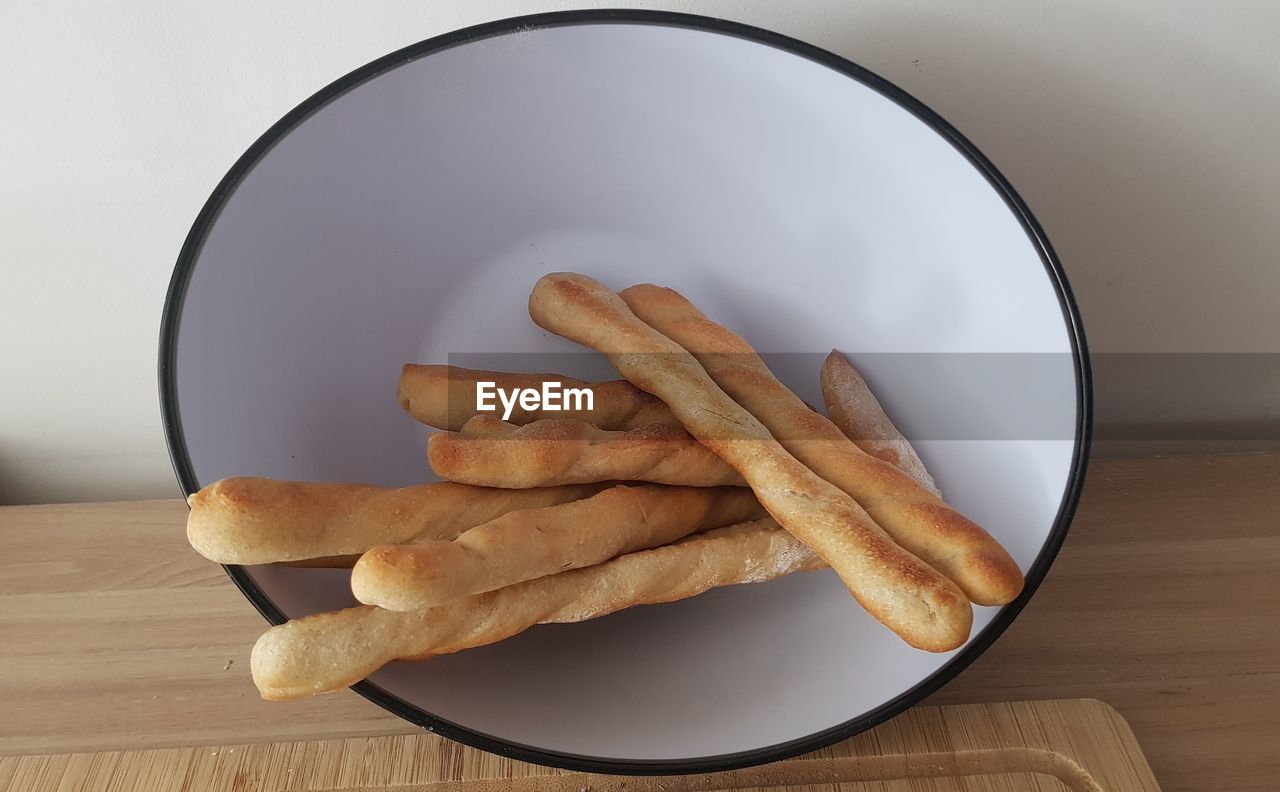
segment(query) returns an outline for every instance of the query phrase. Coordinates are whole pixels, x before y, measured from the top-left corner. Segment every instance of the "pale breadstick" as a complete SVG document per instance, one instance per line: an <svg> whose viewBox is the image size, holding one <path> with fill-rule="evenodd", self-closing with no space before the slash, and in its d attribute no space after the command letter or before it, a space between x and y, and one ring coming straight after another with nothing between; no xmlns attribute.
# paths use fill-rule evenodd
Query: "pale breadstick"
<svg viewBox="0 0 1280 792"><path fill-rule="evenodd" d="M644 485L613 487L584 500L537 509L514 511L463 532L455 540L375 547L363 555L353 569L351 587L358 601L394 610L417 610L551 574L601 563L619 555L666 544L693 533L762 517L766 514L749 489L738 487L699 488Z"/></svg>
<svg viewBox="0 0 1280 792"><path fill-rule="evenodd" d="M858 602L872 615L913 646L931 651L950 651L966 642L972 623L972 608L963 593L948 579L895 543L849 495L816 475L782 448L760 421L721 390L691 354L635 316L620 297L585 276L558 272L541 278L530 295L530 315L539 326L603 352L627 380L665 401L691 434L743 475L769 513L835 569Z"/></svg>
<svg viewBox="0 0 1280 792"><path fill-rule="evenodd" d="M569 401L568 406L574 409L552 411L522 409L517 402L507 421L519 425L546 418L578 418L606 430L622 430L655 424L680 425L665 404L623 380L590 383L557 374L520 374L468 369L454 366L405 364L398 386L398 403L417 421L437 428L458 431L469 419L481 413L476 406L476 382L488 381L507 392L517 388L540 389L544 383L557 383L564 389L584 389L593 392L592 410L578 409L577 399Z"/></svg>
<svg viewBox="0 0 1280 792"><path fill-rule="evenodd" d="M940 498L941 492L911 444L895 426L857 369L838 351L832 350L821 368L821 387L828 414L832 423L864 452L900 468L923 487Z"/></svg>
<svg viewBox="0 0 1280 792"><path fill-rule="evenodd" d="M476 485L512 488L542 487L575 483L611 481L638 481L687 486L743 485L742 477L680 427L656 424L625 431L605 431L577 419L546 419L517 427L485 414L472 418L458 433L440 432L429 437L428 458L434 473L447 480Z"/></svg>
<svg viewBox="0 0 1280 792"><path fill-rule="evenodd" d="M317 560L326 565L350 567L357 556L377 544L402 544L425 539L451 539L470 528L514 510L554 505L590 496L603 488L600 484L517 491L474 487L446 482L394 488L362 484L313 483L242 477L219 480L190 496L187 535L192 547L207 559L223 564L258 564Z"/></svg>
<svg viewBox="0 0 1280 792"><path fill-rule="evenodd" d="M821 561L769 518L712 530L663 547L627 554L602 564L540 578L424 610L396 612L367 605L305 617L269 629L255 644L250 662L253 678L263 698L286 701L350 686L392 660L425 658L500 641L541 622L581 622L633 606L681 600L720 586L769 580L800 570L821 568Z"/></svg>
<svg viewBox="0 0 1280 792"><path fill-rule="evenodd" d="M717 385L761 422L789 453L819 476L849 494L896 542L958 584L971 600L982 605L1003 605L1015 599L1024 583L1020 569L1004 548L980 526L966 518L894 465L864 453L827 418L815 412L772 374L764 362L745 340L702 315L687 299L671 289L645 284L625 289L620 296L636 316L692 353Z"/></svg>

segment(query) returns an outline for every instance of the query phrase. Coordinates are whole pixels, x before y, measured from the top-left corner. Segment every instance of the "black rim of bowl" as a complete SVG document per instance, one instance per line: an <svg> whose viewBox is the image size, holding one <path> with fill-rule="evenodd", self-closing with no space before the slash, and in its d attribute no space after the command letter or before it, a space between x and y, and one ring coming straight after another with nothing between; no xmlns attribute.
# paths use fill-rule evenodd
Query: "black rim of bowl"
<svg viewBox="0 0 1280 792"><path fill-rule="evenodd" d="M505 741L434 716L365 680L351 689L401 718L469 746L514 759L571 770L617 774L675 774L723 771L776 761L821 748L878 725L922 701L965 669L1001 635L1032 597L1060 549L1079 500L1088 462L1092 420L1092 391L1088 353L1081 318L1064 271L1042 228L1014 189L982 153L946 121L908 93L861 66L819 48L767 30L715 18L667 12L630 10L588 10L557 12L509 18L454 31L400 49L355 70L318 91L268 129L232 166L201 209L180 251L164 305L159 344L159 385L163 424L172 464L183 492L188 495L199 489L181 426L175 375L177 338L186 289L204 241L227 199L242 179L277 141L331 100L386 71L438 51L485 38L533 28L582 24L639 24L682 27L745 39L818 62L874 89L920 119L962 153L1004 199L1037 250L1058 297L1071 339L1076 378L1077 421L1070 477L1050 534L1026 576L1025 590L972 641L940 669L904 693L858 717L804 737L748 751L679 760L630 760L583 756ZM287 619L241 566L225 566L228 575L268 621L277 625Z"/></svg>

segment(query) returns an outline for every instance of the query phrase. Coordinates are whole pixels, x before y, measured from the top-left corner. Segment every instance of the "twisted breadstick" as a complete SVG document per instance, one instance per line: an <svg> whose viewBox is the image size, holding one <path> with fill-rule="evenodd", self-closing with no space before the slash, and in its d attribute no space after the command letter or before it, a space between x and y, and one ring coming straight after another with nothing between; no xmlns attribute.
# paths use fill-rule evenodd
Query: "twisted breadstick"
<svg viewBox="0 0 1280 792"><path fill-rule="evenodd" d="M668 602L690 597L715 587L770 580L795 571L818 568L823 564L802 544L768 518L712 530L663 547L624 555L602 564L540 578L424 610L401 612L366 606L313 615L270 628L255 644L250 662L253 678L263 698L274 700L294 699L347 687L395 659L420 659L492 643L519 633L538 623L584 621L637 605Z"/></svg>
<svg viewBox="0 0 1280 792"><path fill-rule="evenodd" d="M482 413L467 422L460 433L436 433L428 439L428 459L434 473L447 480L476 485L513 488L542 487L574 483L612 481L639 481L688 486L742 485L742 477L679 426L651 425L625 431L605 431L577 419L545 419L518 427Z"/></svg>
<svg viewBox="0 0 1280 792"><path fill-rule="evenodd" d="M212 561L227 564L256 564L321 560L324 565L350 566L359 554L378 544L402 544L426 539L449 540L468 529L513 510L549 506L587 497L602 489L603 485L581 485L522 491L481 488L445 482L398 488L359 484L314 483L243 477L225 479L206 486L189 498L188 539L195 550Z"/></svg>
<svg viewBox="0 0 1280 792"><path fill-rule="evenodd" d="M761 422L789 453L819 476L849 494L894 541L957 583L971 600L982 605L1003 605L1015 599L1024 583L1020 569L1002 546L977 524L964 517L893 464L864 453L827 418L813 410L775 377L747 341L703 316L687 299L671 289L645 284L625 289L620 296L636 316L692 353L717 385Z"/></svg>
<svg viewBox="0 0 1280 792"><path fill-rule="evenodd" d="M576 400L570 404L574 409L552 411L522 409L517 402L508 421L520 425L546 418L576 418L607 430L625 430L653 424L680 425L664 403L623 380L590 383L557 374L520 374L468 369L454 366L405 364L398 386L398 402L415 420L433 427L457 431L469 420L480 413L476 405L476 384L481 381L494 382L497 387L508 393L516 389L540 389L544 383L559 383L562 387L588 390L593 393L592 410L578 409Z"/></svg>
<svg viewBox="0 0 1280 792"><path fill-rule="evenodd" d="M619 297L585 276L558 272L538 281L530 298L530 315L539 326L605 353L621 374L636 386L661 398L694 436L745 477L763 506L785 527L832 565L861 606L912 646L932 651L947 651L965 643L972 623L972 610L962 591L925 563L894 543L853 499L793 458L754 416L728 396L686 350L636 317Z"/></svg>
<svg viewBox="0 0 1280 792"><path fill-rule="evenodd" d="M863 378L844 355L834 349L826 359L821 370L821 386L830 421L846 436L866 453L901 469L923 487L936 496L941 497L941 493L911 444L896 428Z"/></svg>
<svg viewBox="0 0 1280 792"><path fill-rule="evenodd" d="M749 489L737 487L691 488L649 486L615 486L587 499L543 508L511 512L464 532L452 541L434 541L411 545L378 546L365 553L353 568L351 586L358 601L393 610L417 610L562 571L601 563L619 555L667 544L692 533L766 516Z"/></svg>

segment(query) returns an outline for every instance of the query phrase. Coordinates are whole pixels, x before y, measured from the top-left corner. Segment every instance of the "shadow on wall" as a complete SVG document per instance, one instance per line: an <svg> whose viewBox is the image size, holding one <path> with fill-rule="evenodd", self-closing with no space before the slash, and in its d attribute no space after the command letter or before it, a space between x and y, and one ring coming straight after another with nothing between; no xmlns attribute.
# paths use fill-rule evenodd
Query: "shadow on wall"
<svg viewBox="0 0 1280 792"><path fill-rule="evenodd" d="M1092 3L1089 12L1044 6L1036 30L1021 29L995 14L958 14L947 7L900 4L867 21L851 9L843 23L807 35L810 40L868 66L925 101L969 137L1013 183L1041 221L1068 271L1094 352L1276 352L1280 326L1274 306L1280 291L1280 161L1267 141L1280 140L1280 96L1263 71L1242 68L1249 42L1237 51L1127 9ZM1094 370L1098 439L1139 440L1176 425L1195 424L1198 447L1237 448L1242 434L1276 438L1280 420L1270 405L1280 404L1280 383L1273 355L1248 356L1225 367L1234 379L1196 377L1197 370L1215 367L1196 356L1170 355L1155 365L1127 366L1120 354ZM1134 48L1149 55L1135 62Z"/></svg>
<svg viewBox="0 0 1280 792"><path fill-rule="evenodd" d="M155 456L147 453L126 453L108 454L37 449L10 442L0 436L0 506L9 505L67 502L112 501L125 499L182 497L180 489L171 477L155 477Z"/></svg>

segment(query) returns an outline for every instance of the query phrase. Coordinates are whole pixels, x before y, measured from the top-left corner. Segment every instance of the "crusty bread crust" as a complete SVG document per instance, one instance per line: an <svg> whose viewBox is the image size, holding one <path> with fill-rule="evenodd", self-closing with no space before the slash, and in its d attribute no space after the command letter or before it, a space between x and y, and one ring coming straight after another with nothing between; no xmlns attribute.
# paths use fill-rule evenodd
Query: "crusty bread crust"
<svg viewBox="0 0 1280 792"><path fill-rule="evenodd" d="M555 573L602 563L619 555L668 544L693 533L766 516L750 490L742 487L669 487L658 485L624 486L620 484L586 499L542 508L514 511L466 531L451 541L432 541L409 545L377 546L364 554L353 568L351 586L358 601L393 610L418 610Z"/></svg>
<svg viewBox="0 0 1280 792"><path fill-rule="evenodd" d="M250 663L253 679L264 699L287 700L332 691L354 684L387 663L399 659L423 659L495 642L519 633L540 622L580 622L633 606L680 600L719 586L769 580L800 570L821 568L821 560L769 518L694 535L671 545L624 555L602 564L540 578L424 610L397 612L366 605L335 612L317 614L270 628L254 646Z"/></svg>
<svg viewBox="0 0 1280 792"><path fill-rule="evenodd" d="M539 279L530 297L530 315L539 326L604 353L627 380L666 402L690 433L740 473L772 516L835 569L855 598L872 615L913 646L930 651L947 651L961 646L968 637L972 623L972 609L962 590L927 564L895 543L848 494L818 476L784 449L759 420L722 390L686 349L637 318L620 297L589 278L572 273L554 273Z"/></svg>
<svg viewBox="0 0 1280 792"><path fill-rule="evenodd" d="M679 426L655 424L624 431L606 431L576 419L544 419L518 427L484 413L469 420L459 432L434 433L428 441L428 460L435 474L450 481L493 487L524 488L606 481L638 481L687 486L743 485L742 477Z"/></svg>
<svg viewBox="0 0 1280 792"><path fill-rule="evenodd" d="M789 453L819 476L849 494L897 543L957 583L971 600L982 605L1005 605L1022 591L1023 579L1020 569L1004 548L981 527L960 514L893 464L866 454L847 438L831 420L813 410L774 376L753 348L741 337L706 317L684 297L673 290L645 283L625 290L620 296L636 316L692 353L718 386L763 423Z"/></svg>
<svg viewBox="0 0 1280 792"><path fill-rule="evenodd" d="M832 350L821 368L821 387L828 415L835 426L864 452L901 469L934 495L941 497L941 492L911 444L893 423L857 369L838 351Z"/></svg>
<svg viewBox="0 0 1280 792"><path fill-rule="evenodd" d="M481 414L476 408L476 382L493 381L497 387L509 392L516 388L539 389L546 382L558 382L565 388L587 389L593 392L593 408L589 410L525 410L516 403L508 422L520 425L547 418L574 418L586 421L606 430L625 430L653 424L680 425L663 402L622 380L590 383L561 375L547 373L523 374L468 369L454 366L405 364L398 384L398 403L417 421L436 428L458 431L474 416Z"/></svg>
<svg viewBox="0 0 1280 792"><path fill-rule="evenodd" d="M310 565L350 566L358 556L375 545L409 543L422 540L450 540L468 529L514 510L549 506L583 498L598 492L605 485L581 485L523 491L482 488L446 482L394 488L362 484L297 482L261 478L241 477L218 480L189 497L188 540L194 549L209 560L226 564L256 564L311 561Z"/></svg>

